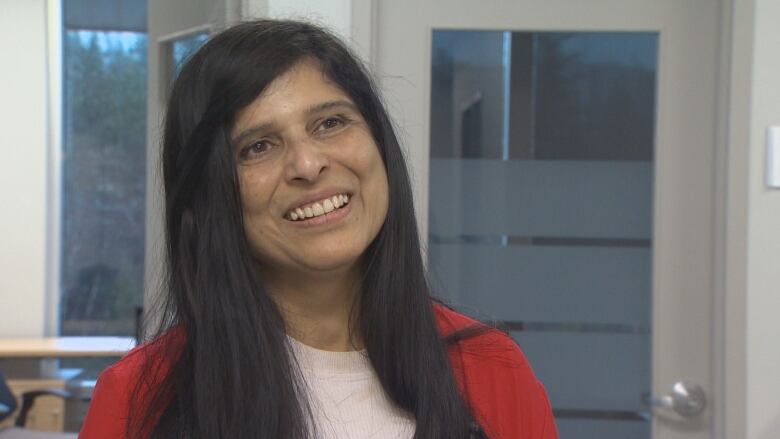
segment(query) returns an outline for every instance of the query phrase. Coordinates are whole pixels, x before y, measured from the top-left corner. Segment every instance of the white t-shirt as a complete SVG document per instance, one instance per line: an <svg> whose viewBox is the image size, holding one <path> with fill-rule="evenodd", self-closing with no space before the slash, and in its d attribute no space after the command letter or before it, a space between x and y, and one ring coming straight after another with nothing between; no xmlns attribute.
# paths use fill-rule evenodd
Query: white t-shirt
<svg viewBox="0 0 780 439"><path fill-rule="evenodd" d="M368 358L366 351L336 352L319 350L303 344L288 336L294 355L299 365L308 390L309 399L318 439L412 439L415 431L415 421L410 414L395 406L386 395Z"/></svg>

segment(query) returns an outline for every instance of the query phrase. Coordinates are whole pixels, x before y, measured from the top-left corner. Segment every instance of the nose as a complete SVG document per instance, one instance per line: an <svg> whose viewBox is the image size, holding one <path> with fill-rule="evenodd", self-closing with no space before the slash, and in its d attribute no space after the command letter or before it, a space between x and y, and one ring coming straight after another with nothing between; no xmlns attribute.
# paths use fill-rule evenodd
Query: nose
<svg viewBox="0 0 780 439"><path fill-rule="evenodd" d="M330 166L329 159L327 155L320 145L310 139L298 139L288 143L288 158L285 167L285 175L287 180L291 182L298 181L313 182Z"/></svg>

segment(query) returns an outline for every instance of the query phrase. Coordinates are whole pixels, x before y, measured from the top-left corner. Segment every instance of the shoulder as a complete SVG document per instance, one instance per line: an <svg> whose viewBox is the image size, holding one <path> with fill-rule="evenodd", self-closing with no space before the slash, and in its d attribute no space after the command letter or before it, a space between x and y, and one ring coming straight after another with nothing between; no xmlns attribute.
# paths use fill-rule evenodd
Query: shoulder
<svg viewBox="0 0 780 439"><path fill-rule="evenodd" d="M491 438L500 439L521 438L555 439L557 435L550 405L545 389L536 376L528 360L516 342L508 334L472 319L442 305L434 304L434 310L440 333L445 337L463 331L466 337L449 345L448 352L452 367L462 393Z"/></svg>
<svg viewBox="0 0 780 439"><path fill-rule="evenodd" d="M185 334L183 328L175 327L154 340L134 348L119 360L102 372L100 378L122 385L136 384L141 377L149 372L154 372L150 378L163 379L172 365L172 359L178 355L185 343Z"/></svg>
<svg viewBox="0 0 780 439"><path fill-rule="evenodd" d="M527 358L514 340L505 332L466 316L441 304L434 304L434 311L439 331L443 337L451 339L448 348L452 364L454 369L467 368L480 375L491 376L496 372L509 373L523 379L536 380Z"/></svg>
<svg viewBox="0 0 780 439"><path fill-rule="evenodd" d="M490 368L499 368L520 369L533 375L527 359L515 341L506 333L498 329L473 319L438 303L433 305L439 332L445 338L454 338L458 340L451 342L449 348L451 352L456 351L468 363L479 363L480 366Z"/></svg>
<svg viewBox="0 0 780 439"><path fill-rule="evenodd" d="M87 415L79 435L80 439L104 438L109 437L124 438L130 411L142 407L147 403L157 387L167 374L171 366L171 353L178 353L184 344L184 334L182 329L174 328L155 340L134 348L121 359L104 370L98 378Z"/></svg>

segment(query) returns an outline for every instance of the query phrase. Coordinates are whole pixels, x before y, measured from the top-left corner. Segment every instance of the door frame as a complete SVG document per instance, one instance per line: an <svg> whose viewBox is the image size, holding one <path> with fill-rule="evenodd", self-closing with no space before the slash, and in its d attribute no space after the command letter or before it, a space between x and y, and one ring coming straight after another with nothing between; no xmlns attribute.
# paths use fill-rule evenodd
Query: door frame
<svg viewBox="0 0 780 439"><path fill-rule="evenodd" d="M709 399L712 408L711 429L714 439L745 437L747 432L747 369L746 358L747 246L747 199L749 178L749 158L747 154L739 154L750 134L750 106L753 16L754 10L753 0L719 0L720 30L718 45L718 69L716 83L716 124L713 172L714 197L713 252L711 263L713 268L711 321L712 383ZM352 25L361 31L353 34L352 38L364 50L361 54L372 71L376 69L378 38L378 0L352 0Z"/></svg>

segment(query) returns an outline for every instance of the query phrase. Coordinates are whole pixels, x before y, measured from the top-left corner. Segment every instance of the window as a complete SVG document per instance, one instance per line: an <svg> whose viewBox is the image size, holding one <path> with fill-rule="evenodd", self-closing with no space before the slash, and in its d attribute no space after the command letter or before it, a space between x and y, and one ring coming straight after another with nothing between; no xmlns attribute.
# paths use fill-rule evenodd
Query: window
<svg viewBox="0 0 780 439"><path fill-rule="evenodd" d="M115 0L63 0L63 135L60 282L60 335L133 335L135 331L135 314L143 299L146 148L147 45L146 26L146 2Z"/></svg>
<svg viewBox="0 0 780 439"><path fill-rule="evenodd" d="M123 32L68 30L65 36L65 131L63 139L63 178L61 310L61 334L66 335L129 335L133 333L134 307L139 305L142 297L143 269L146 102L146 35Z"/></svg>

